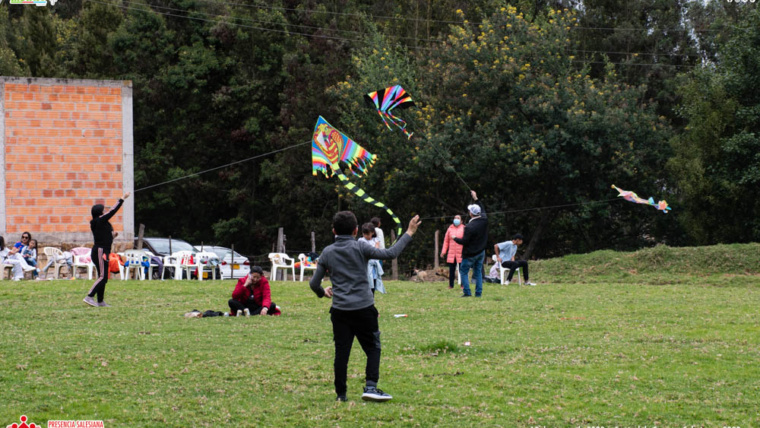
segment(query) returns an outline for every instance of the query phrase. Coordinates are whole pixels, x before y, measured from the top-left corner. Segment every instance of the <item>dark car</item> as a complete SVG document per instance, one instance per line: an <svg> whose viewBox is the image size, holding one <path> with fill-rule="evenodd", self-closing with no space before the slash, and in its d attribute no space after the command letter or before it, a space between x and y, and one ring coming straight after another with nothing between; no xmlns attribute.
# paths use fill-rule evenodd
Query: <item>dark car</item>
<svg viewBox="0 0 760 428"><path fill-rule="evenodd" d="M190 244L182 239L170 238L143 237L143 249L149 251L153 254L163 259L163 258L179 251L191 251L194 255L198 251ZM170 275L164 275L172 278L174 277L173 268L167 268ZM138 238L135 238L134 243L134 248L137 249Z"/></svg>

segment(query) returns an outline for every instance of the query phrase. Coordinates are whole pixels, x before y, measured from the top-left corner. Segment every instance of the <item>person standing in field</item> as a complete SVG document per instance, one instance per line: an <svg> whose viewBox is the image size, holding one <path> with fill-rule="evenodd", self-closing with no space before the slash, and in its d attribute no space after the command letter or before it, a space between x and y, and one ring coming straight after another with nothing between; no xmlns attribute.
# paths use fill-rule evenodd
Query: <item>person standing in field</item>
<svg viewBox="0 0 760 428"><path fill-rule="evenodd" d="M391 400L392 396L377 388L381 353L380 334L378 323L378 312L374 305L374 298L369 286L367 276L367 264L370 259L395 259L411 240L420 223L419 216L412 218L405 234L389 249L380 249L356 240L358 232L358 221L351 211L340 211L333 218L333 232L336 241L325 248L320 257L317 269L309 284L311 288L318 297L333 298L330 312L333 329L335 352L334 365L336 401L347 401L347 368L354 337L356 337L367 357L366 373L366 384L362 396L362 400L379 402ZM332 285L324 289L321 284L323 277L329 273Z"/></svg>
<svg viewBox="0 0 760 428"><path fill-rule="evenodd" d="M463 293L461 297L471 297L468 275L471 267L473 271L473 279L476 284L475 297L481 297L482 293L483 273L483 264L488 235L488 226L485 211L482 203L478 200L476 192L471 190L471 195L474 203L467 207L471 218L464 230L463 238L454 238L454 241L463 246L462 255L463 260L460 266L460 274L463 287Z"/></svg>
<svg viewBox="0 0 760 428"><path fill-rule="evenodd" d="M455 241L454 238L462 238L464 233L465 226L461 224L461 216L457 214L454 218L452 223L447 230L443 241L443 245L440 256L443 258L448 252L448 255L446 261L449 266L449 288L453 290L456 273L457 264L461 264L462 260L462 252L463 246Z"/></svg>
<svg viewBox="0 0 760 428"><path fill-rule="evenodd" d="M91 253L91 260L94 264L96 268L98 276L95 282L87 295L83 301L90 306L99 307L111 307L104 300L104 293L109 275L108 269L109 257L114 238L116 234L112 226L109 221L117 212L121 207L124 201L129 197L130 193L126 192L123 196L108 212L104 214L104 206L101 204L94 205L91 210L92 218L90 222L90 227L93 234L94 243ZM93 299L97 295L97 302Z"/></svg>

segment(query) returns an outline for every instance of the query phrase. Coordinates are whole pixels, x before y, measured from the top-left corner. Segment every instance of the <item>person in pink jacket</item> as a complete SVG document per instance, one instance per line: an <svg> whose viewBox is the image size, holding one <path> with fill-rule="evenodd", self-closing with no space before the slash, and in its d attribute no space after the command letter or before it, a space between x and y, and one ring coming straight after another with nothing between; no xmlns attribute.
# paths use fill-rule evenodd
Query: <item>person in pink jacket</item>
<svg viewBox="0 0 760 428"><path fill-rule="evenodd" d="M446 261L449 266L449 288L454 289L454 282L456 274L456 265L462 261L462 252L463 246L454 241L454 238L462 238L464 233L465 226L462 224L460 215L456 215L453 220L453 224L449 226L444 238L441 254L442 259L448 252L448 255Z"/></svg>

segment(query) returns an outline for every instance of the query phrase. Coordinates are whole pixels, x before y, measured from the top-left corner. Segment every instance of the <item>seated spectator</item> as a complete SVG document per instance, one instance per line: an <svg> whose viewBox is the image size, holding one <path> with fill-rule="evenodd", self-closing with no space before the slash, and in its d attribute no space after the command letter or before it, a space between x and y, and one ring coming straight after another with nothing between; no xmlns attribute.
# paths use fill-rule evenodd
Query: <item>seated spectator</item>
<svg viewBox="0 0 760 428"><path fill-rule="evenodd" d="M280 311L276 304L271 301L271 293L268 281L263 275L263 269L259 266L253 266L249 274L244 277L239 279L228 303L231 309L230 316L269 315L280 315Z"/></svg>
<svg viewBox="0 0 760 428"><path fill-rule="evenodd" d="M20 253L28 265L33 267L36 269L32 272L34 278L37 278L38 272L36 268L37 264L37 248L38 244L36 239L30 239L28 245L24 246Z"/></svg>
<svg viewBox="0 0 760 428"><path fill-rule="evenodd" d="M501 280L500 277L499 263L498 262L491 266L488 276L484 277L484 281L491 283L500 283Z"/></svg>
<svg viewBox="0 0 760 428"><path fill-rule="evenodd" d="M512 279L515 272L518 268L522 268L523 276L526 285L535 286L536 284L529 281L529 277L528 264L527 260L515 260L516 248L523 243L523 236L520 234L516 234L511 241L506 241L495 245L494 248L497 259L503 268L509 269L509 273L504 285L508 285Z"/></svg>
<svg viewBox="0 0 760 428"><path fill-rule="evenodd" d="M5 243L4 238L0 235L0 258L2 258L4 264L12 265L12 275L14 281L20 281L23 277L25 271L34 271L35 268L27 264L25 260L19 252L19 247L15 246L9 250L5 248ZM30 235L26 232L22 235L29 236L24 240L28 241L30 239Z"/></svg>
<svg viewBox="0 0 760 428"><path fill-rule="evenodd" d="M52 280L55 278L47 278L47 272L50 267L54 265L57 261L59 262L63 261L67 264L69 272L73 272L73 257L72 253L68 251L64 251L61 256L53 257L49 258L47 263L43 269L42 267L41 273L44 274L46 279ZM43 278L39 275L36 279L40 280Z"/></svg>

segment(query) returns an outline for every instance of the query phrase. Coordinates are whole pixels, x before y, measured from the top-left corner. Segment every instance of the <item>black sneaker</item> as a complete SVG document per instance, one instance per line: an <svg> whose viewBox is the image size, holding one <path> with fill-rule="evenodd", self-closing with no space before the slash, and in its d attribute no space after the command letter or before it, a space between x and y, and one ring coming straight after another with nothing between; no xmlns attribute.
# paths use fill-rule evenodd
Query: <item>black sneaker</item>
<svg viewBox="0 0 760 428"><path fill-rule="evenodd" d="M375 387L365 387L362 396L362 400L368 401L381 402L392 400L392 396Z"/></svg>
<svg viewBox="0 0 760 428"><path fill-rule="evenodd" d="M346 395L339 395L336 397L336 401L341 402L347 402L347 398Z"/></svg>

